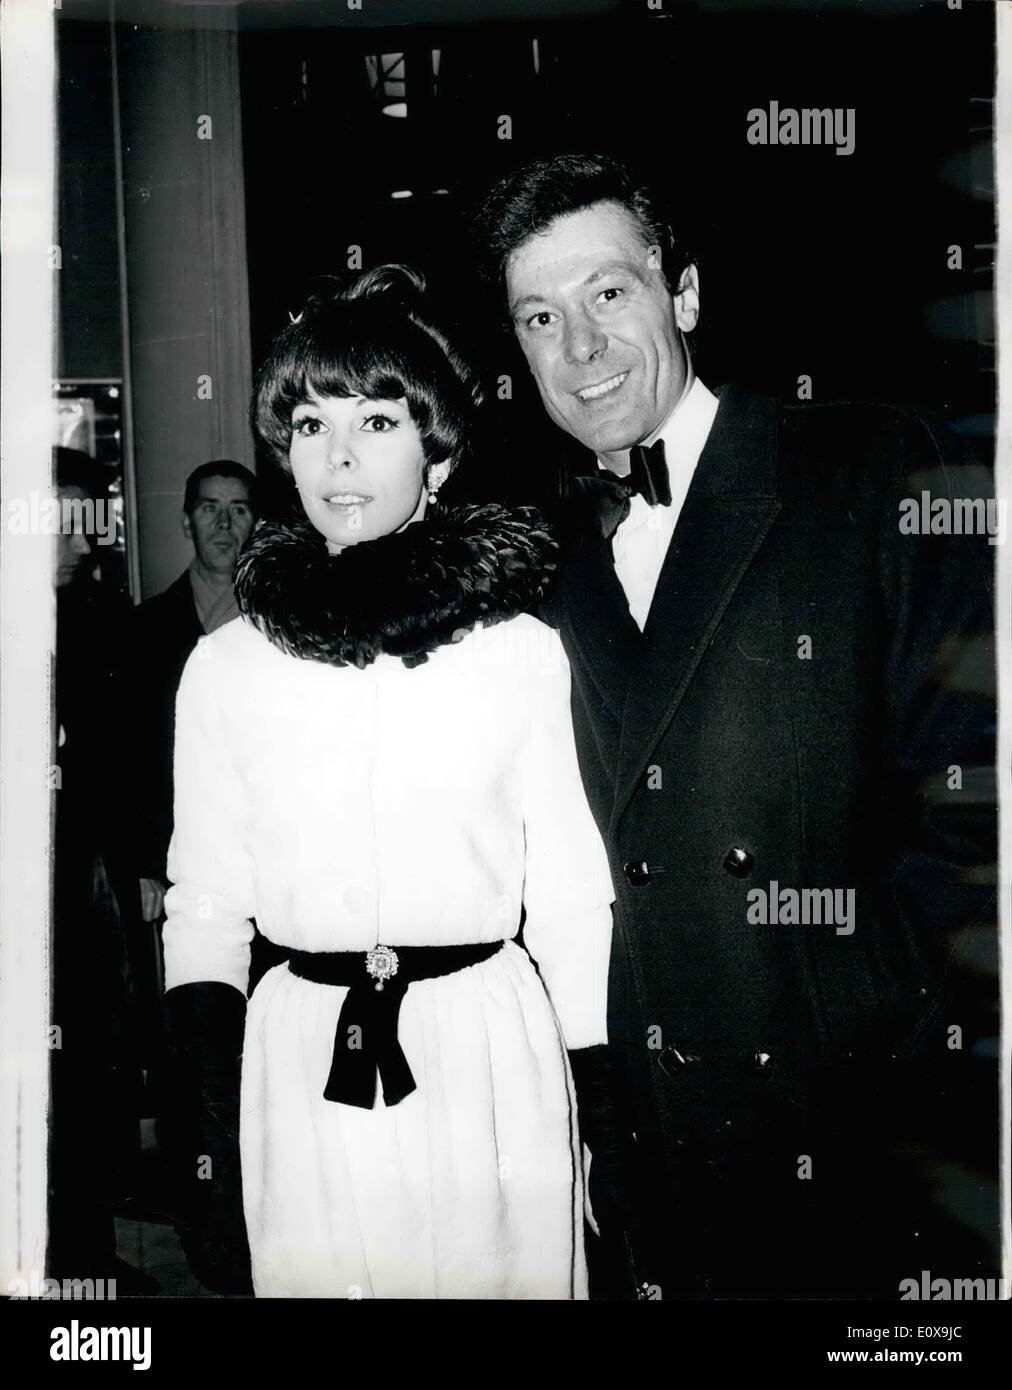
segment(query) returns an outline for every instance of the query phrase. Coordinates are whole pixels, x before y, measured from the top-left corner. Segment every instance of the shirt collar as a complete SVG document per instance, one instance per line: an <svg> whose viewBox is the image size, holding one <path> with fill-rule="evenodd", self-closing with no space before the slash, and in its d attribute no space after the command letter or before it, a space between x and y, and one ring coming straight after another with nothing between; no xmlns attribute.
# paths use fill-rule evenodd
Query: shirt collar
<svg viewBox="0 0 1012 1390"><path fill-rule="evenodd" d="M200 569L195 556L188 569L192 593L199 620L206 633L210 633L226 622L240 615L231 583L222 587L212 586Z"/></svg>

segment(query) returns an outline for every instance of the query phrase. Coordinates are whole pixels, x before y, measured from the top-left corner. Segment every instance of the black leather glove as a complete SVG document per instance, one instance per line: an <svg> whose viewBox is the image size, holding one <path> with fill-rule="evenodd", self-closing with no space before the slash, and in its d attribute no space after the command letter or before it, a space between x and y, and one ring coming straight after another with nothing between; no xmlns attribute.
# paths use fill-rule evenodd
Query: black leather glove
<svg viewBox="0 0 1012 1390"><path fill-rule="evenodd" d="M252 1294L250 1259L243 1213L239 1145L240 1082L246 999L236 988L218 981L182 985L167 991L165 1002L178 1101L175 1149L186 1215L179 1233L192 1273L207 1289L224 1294Z"/></svg>
<svg viewBox="0 0 1012 1390"><path fill-rule="evenodd" d="M633 1132L631 1109L624 1080L611 1049L606 1044L570 1051L569 1056L576 1092L580 1134L591 1155L588 1186L591 1207L601 1235L593 1248L588 1247L592 1298L648 1300L657 1294L651 1271L659 1269L652 1241L650 1202L644 1198L642 1160Z"/></svg>
<svg viewBox="0 0 1012 1390"><path fill-rule="evenodd" d="M589 1178L589 1195L594 1216L603 1235L605 1228L621 1230L627 1225L633 1209L632 1194L633 1144L632 1131L613 1054L607 1045L603 1044L570 1051L569 1056L576 1093L580 1134L592 1157Z"/></svg>

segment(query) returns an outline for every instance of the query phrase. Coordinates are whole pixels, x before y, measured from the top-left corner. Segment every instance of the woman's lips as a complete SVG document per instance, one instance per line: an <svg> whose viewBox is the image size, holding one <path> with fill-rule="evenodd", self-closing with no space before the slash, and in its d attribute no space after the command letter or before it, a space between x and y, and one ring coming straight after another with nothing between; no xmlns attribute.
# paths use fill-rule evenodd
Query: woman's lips
<svg viewBox="0 0 1012 1390"><path fill-rule="evenodd" d="M366 505L374 499L364 494L348 494L331 494L324 497L324 501L329 505L335 508L342 509L358 508Z"/></svg>

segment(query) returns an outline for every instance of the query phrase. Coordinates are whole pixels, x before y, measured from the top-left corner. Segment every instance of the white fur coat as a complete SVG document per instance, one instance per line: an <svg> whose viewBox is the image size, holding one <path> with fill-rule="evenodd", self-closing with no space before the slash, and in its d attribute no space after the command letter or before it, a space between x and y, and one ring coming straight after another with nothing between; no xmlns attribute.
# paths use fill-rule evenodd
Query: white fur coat
<svg viewBox="0 0 1012 1390"><path fill-rule="evenodd" d="M542 976L516 944L456 975L412 984L402 1006L399 1036L418 1088L396 1107L359 1110L322 1099L344 989L297 980L282 964L264 978L250 1003L243 1066L242 1152L245 1202L257 1294L340 1296L569 1297L585 1295L582 1178L565 1050L604 1041L612 892L605 854L581 787L570 720L568 666L556 633L523 615L440 648L414 670L386 655L364 670L303 660L281 652L243 619L200 641L184 672L177 705L175 830L170 851L165 931L166 987L213 979L247 989L251 917L272 941L304 951L364 950L374 946L512 942L525 907L524 941Z"/></svg>

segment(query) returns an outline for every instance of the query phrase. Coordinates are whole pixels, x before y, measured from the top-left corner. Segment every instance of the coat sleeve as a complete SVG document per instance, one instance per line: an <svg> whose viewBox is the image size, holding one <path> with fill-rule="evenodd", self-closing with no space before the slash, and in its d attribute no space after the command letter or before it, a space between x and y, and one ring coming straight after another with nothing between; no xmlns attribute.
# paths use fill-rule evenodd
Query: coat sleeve
<svg viewBox="0 0 1012 1390"><path fill-rule="evenodd" d="M994 548L986 536L951 525L940 534L906 534L898 523L906 504L893 496L881 515L880 572L884 601L894 620L886 673L888 747L892 763L890 822L895 837L889 853L884 853L877 908L891 927L890 936L901 961L928 957L928 969L943 978L948 963L959 958L959 941L965 929L993 921L995 912L996 840L993 572ZM957 443L916 417L901 415L902 433L896 451L904 465L894 491L920 506L922 489L948 504L954 517L973 502L985 517L990 480L967 460ZM951 991L959 982L950 969L944 986Z"/></svg>
<svg viewBox="0 0 1012 1390"><path fill-rule="evenodd" d="M174 828L168 856L168 871L172 886L166 896L166 922L164 928L166 990L188 983L214 981L231 984L245 995L248 983L254 900L252 863L246 846L247 792L230 751L229 730L223 717L217 679L220 656L208 638L202 639L186 664L177 697L174 767Z"/></svg>
<svg viewBox="0 0 1012 1390"><path fill-rule="evenodd" d="M590 811L579 772L570 709L570 672L559 637L547 628L541 633L544 651L531 674L528 732L521 758L521 788L526 843L524 944L539 968L569 1050L606 1042L607 986L612 924L611 905L614 897L604 846Z"/></svg>

